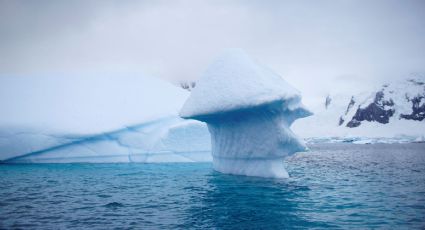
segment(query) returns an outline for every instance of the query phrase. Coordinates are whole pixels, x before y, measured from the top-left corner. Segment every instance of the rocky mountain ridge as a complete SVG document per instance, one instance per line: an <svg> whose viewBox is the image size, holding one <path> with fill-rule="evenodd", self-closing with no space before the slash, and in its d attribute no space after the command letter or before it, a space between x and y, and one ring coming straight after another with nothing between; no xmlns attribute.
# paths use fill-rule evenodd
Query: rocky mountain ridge
<svg viewBox="0 0 425 230"><path fill-rule="evenodd" d="M345 125L346 127L353 128L359 127L364 122L377 122L383 124L389 123L391 117L408 120L423 121L425 117L425 84L423 81L416 79L408 79L400 85L396 85L384 84L381 89L376 92L372 93L370 97L363 102L359 103L355 100L355 96L352 97L344 114L340 116L339 125ZM346 117L352 110L356 111L352 117ZM330 100L326 97L326 103Z"/></svg>
<svg viewBox="0 0 425 230"><path fill-rule="evenodd" d="M340 90L336 93L328 93L322 100L322 104L309 105L312 110L314 115L294 124L294 131L305 138L365 137L376 138L382 138L407 137L414 140L420 137L425 137L425 76L412 76L412 77L384 84L372 90L360 89L355 94L349 94Z"/></svg>

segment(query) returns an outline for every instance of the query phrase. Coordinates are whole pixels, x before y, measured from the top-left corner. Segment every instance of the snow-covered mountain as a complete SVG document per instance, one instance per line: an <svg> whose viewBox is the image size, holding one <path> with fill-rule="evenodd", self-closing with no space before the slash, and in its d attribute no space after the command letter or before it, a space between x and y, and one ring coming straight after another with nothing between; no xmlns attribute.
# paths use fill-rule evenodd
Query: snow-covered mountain
<svg viewBox="0 0 425 230"><path fill-rule="evenodd" d="M384 84L374 90L367 92L360 92L354 95L332 94L327 95L323 100L323 104L318 106L314 111L315 115L296 123L294 129L307 138L327 138L331 137L348 138L359 137L382 138L422 138L425 134L425 78L420 76L416 76L410 78L389 83Z"/></svg>
<svg viewBox="0 0 425 230"><path fill-rule="evenodd" d="M425 83L421 81L413 79L410 79L403 82L403 84L384 84L381 89L371 95L363 101L356 101L354 95L351 99L344 114L340 116L339 125L344 125L348 127L353 128L361 126L362 122L377 122L383 124L389 123L390 119L393 117L400 120L409 120L422 121L425 117Z"/></svg>

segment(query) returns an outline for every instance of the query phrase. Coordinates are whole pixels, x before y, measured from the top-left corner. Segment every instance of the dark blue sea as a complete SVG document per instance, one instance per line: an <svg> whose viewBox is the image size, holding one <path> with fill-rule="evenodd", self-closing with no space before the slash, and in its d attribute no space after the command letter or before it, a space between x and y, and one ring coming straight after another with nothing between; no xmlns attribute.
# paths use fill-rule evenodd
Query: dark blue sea
<svg viewBox="0 0 425 230"><path fill-rule="evenodd" d="M311 152L298 153L284 161L291 179L271 179L226 175L214 172L210 163L141 164L30 164L0 165L0 229L271 229L425 229L425 144L383 144L365 145L343 144L323 144L310 146Z"/></svg>

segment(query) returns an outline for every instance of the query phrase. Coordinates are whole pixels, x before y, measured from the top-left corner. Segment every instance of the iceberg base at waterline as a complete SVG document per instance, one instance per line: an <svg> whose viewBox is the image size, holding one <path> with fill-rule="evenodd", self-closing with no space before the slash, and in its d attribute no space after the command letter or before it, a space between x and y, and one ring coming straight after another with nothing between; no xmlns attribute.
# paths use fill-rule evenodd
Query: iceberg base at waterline
<svg viewBox="0 0 425 230"><path fill-rule="evenodd" d="M211 144L214 170L224 173L251 176L278 178L285 178L289 176L283 165L283 159L297 152L307 150L304 142L291 131L290 127L294 120L311 115L309 111L302 106L300 93L288 84L279 76L247 56L242 50L232 50L220 57L208 68L206 72L197 82L197 87L193 89L191 94L180 111L180 116L187 119L193 119L205 122L211 135Z"/></svg>
<svg viewBox="0 0 425 230"><path fill-rule="evenodd" d="M213 165L215 170L223 173L230 174L239 175L254 176L263 177L284 178L288 178L289 174L288 173L283 166L284 157L268 159L259 158L257 159L241 159L213 157Z"/></svg>
<svg viewBox="0 0 425 230"><path fill-rule="evenodd" d="M287 124L291 123L289 114L282 108L280 103L269 105L217 115L217 116L202 118L207 122L209 131L211 135L212 150L214 169L220 172L239 175L282 178L289 177L283 165L284 158L291 155L296 152L305 151L306 147L302 140L298 139L294 133L289 129Z"/></svg>

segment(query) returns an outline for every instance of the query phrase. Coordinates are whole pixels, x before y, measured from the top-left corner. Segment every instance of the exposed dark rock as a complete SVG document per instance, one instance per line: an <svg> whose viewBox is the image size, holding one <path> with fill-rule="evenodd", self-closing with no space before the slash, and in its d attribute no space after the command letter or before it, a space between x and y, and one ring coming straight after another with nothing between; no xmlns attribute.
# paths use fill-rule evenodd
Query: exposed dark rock
<svg viewBox="0 0 425 230"><path fill-rule="evenodd" d="M410 79L406 81L413 83L415 85L424 85L425 83L414 79Z"/></svg>
<svg viewBox="0 0 425 230"><path fill-rule="evenodd" d="M186 90L191 91L192 91L192 89L196 87L196 82L181 82L180 85L180 87Z"/></svg>
<svg viewBox="0 0 425 230"><path fill-rule="evenodd" d="M330 96L329 95L326 97L325 104L325 105L326 110L329 106L332 100Z"/></svg>
<svg viewBox="0 0 425 230"><path fill-rule="evenodd" d="M344 122L345 121L342 116L339 118L339 122L338 125L341 126Z"/></svg>
<svg viewBox="0 0 425 230"><path fill-rule="evenodd" d="M423 96L418 96L411 99L409 98L407 98L408 101L412 103L412 113L410 114L402 114L401 113L400 118L404 119L411 120L421 121L425 119L425 103L420 104L422 100L425 100L425 96L421 95Z"/></svg>
<svg viewBox="0 0 425 230"><path fill-rule="evenodd" d="M418 75L413 78L401 81L396 83L398 85L388 84L384 84L381 89L374 94L373 102L368 101L368 102L359 103L358 99L353 96L348 104L344 114L341 115L338 122L339 126L344 126L352 128L360 126L363 122L363 121L376 122L383 124L389 123L392 116L396 116L400 119L419 121L425 121L425 76ZM399 107L400 109L410 107L412 112L404 112L401 110L396 111ZM354 114L354 116L348 118L348 114Z"/></svg>
<svg viewBox="0 0 425 230"><path fill-rule="evenodd" d="M347 115L351 109L355 104L354 96L352 96L348 105L345 112L345 115ZM343 125L343 124L345 121L344 116L340 116L338 124L339 126Z"/></svg>
<svg viewBox="0 0 425 230"><path fill-rule="evenodd" d="M360 126L361 122L353 118L346 126L350 128L352 128Z"/></svg>
<svg viewBox="0 0 425 230"><path fill-rule="evenodd" d="M350 110L354 105L355 103L354 96L352 96L350 101L345 112L345 115L347 115Z"/></svg>
<svg viewBox="0 0 425 230"><path fill-rule="evenodd" d="M389 122L389 118L392 117L395 111L393 107L394 103L392 99L388 100L384 100L384 93L382 89L381 91L377 92L375 96L374 101L365 108L361 108L359 106L355 114L350 122L348 122L346 126L352 128L360 126L362 121L375 121L380 123L385 124ZM387 109L386 107L391 107ZM348 107L347 110L348 112Z"/></svg>

